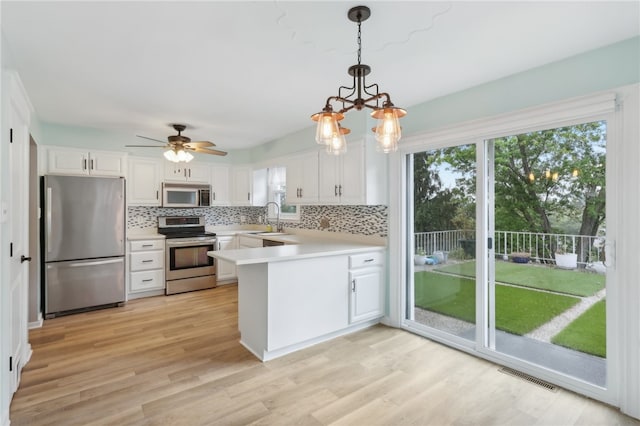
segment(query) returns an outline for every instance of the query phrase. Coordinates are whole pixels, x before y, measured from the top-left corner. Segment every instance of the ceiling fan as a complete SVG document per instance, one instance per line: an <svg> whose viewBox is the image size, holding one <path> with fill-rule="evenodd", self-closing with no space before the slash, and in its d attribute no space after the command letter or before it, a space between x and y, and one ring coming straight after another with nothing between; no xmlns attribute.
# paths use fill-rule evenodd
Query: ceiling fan
<svg viewBox="0 0 640 426"><path fill-rule="evenodd" d="M168 142L144 136L138 135L135 136L157 142L163 143L163 146L149 145L126 145L126 147L142 147L163 148L168 150L163 154L167 159L174 162L187 162L194 158L188 151L223 156L227 155L227 152L208 148L216 145L208 141L193 141L188 137L182 135L181 132L186 129L186 125L178 124L172 124L172 126L179 134L173 135L167 137Z"/></svg>

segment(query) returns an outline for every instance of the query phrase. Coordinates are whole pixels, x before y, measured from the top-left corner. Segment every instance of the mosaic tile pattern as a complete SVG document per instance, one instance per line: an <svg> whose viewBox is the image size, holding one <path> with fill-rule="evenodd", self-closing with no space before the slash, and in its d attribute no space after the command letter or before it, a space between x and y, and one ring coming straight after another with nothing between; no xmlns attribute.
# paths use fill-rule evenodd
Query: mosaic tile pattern
<svg viewBox="0 0 640 426"><path fill-rule="evenodd" d="M292 228L316 230L374 236L386 237L388 232L388 206L302 206L300 222L285 222L285 227ZM189 208L182 209L139 206L129 206L128 210L127 229L153 228L157 227L157 217L162 216L205 216L207 225L222 225L257 224L260 216L264 214L264 207L223 207Z"/></svg>

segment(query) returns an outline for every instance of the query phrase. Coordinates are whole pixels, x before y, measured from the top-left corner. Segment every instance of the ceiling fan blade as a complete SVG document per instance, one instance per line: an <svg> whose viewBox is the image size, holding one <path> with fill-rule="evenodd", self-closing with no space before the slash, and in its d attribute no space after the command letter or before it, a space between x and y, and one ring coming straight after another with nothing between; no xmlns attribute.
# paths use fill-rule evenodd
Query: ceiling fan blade
<svg viewBox="0 0 640 426"><path fill-rule="evenodd" d="M164 141L163 141L148 137L139 135L136 135L137 137L146 139L158 142L165 144L168 142Z"/></svg>
<svg viewBox="0 0 640 426"><path fill-rule="evenodd" d="M142 145L125 145L125 147L143 147L160 148L167 148L167 146L160 146Z"/></svg>
<svg viewBox="0 0 640 426"><path fill-rule="evenodd" d="M227 152L212 149L195 147L190 147L192 148L187 148L191 151L202 153L210 154L214 155L225 156L227 155Z"/></svg>
<svg viewBox="0 0 640 426"><path fill-rule="evenodd" d="M190 141L185 143L185 145L191 146L194 147L199 147L216 146L213 142L205 141Z"/></svg>

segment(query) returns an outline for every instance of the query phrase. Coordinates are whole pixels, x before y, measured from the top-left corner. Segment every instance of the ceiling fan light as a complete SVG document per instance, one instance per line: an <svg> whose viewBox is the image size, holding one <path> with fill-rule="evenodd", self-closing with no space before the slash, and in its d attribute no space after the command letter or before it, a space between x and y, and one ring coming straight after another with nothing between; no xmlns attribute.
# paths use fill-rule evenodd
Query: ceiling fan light
<svg viewBox="0 0 640 426"><path fill-rule="evenodd" d="M189 161L193 160L194 156L190 153L185 151L185 162L191 162Z"/></svg>
<svg viewBox="0 0 640 426"><path fill-rule="evenodd" d="M174 150L172 149L168 149L170 150L165 151L163 155L164 155L165 159L172 162L178 162L177 156Z"/></svg>

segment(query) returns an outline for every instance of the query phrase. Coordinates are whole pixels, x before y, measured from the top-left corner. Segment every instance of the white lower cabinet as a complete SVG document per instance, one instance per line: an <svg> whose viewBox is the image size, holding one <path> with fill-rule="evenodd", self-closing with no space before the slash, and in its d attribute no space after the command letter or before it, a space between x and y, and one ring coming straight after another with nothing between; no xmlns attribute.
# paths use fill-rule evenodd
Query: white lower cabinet
<svg viewBox="0 0 640 426"><path fill-rule="evenodd" d="M384 313L384 267L383 252L372 252L349 256L349 322L354 323L381 317Z"/></svg>
<svg viewBox="0 0 640 426"><path fill-rule="evenodd" d="M219 284L221 281L236 280L237 278L236 267L234 263L220 260L216 260L217 268L217 280ZM237 242L238 238L234 236L217 236L217 250L219 251L237 249Z"/></svg>
<svg viewBox="0 0 640 426"><path fill-rule="evenodd" d="M148 240L137 240L129 242L129 293L134 294L154 290L164 290L165 286L164 268L165 246L165 241L162 239L152 239Z"/></svg>

